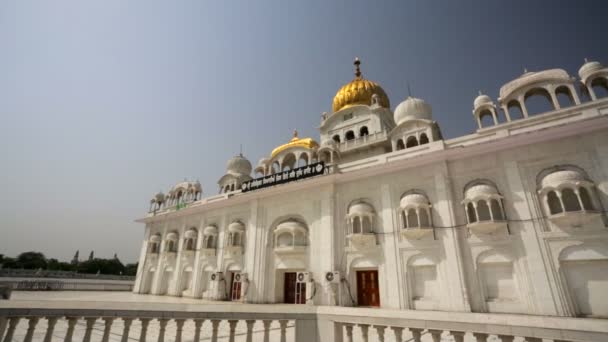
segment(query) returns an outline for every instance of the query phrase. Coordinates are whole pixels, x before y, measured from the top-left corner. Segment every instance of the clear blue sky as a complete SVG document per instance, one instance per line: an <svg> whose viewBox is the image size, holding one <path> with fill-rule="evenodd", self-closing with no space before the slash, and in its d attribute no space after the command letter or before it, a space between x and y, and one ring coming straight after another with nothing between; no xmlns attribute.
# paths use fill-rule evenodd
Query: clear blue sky
<svg viewBox="0 0 608 342"><path fill-rule="evenodd" d="M0 252L11 256L26 250L40 250L50 257L69 259L78 248L85 257L91 249L104 258L116 252L123 261L135 261L140 250L143 226L132 221L146 213L149 198L159 190L165 191L182 178L201 179L205 195L214 195L227 159L239 152L239 143L253 164L289 138L296 127L302 136L317 137L321 111L331 111L331 100L339 87L352 79L352 59L360 56L364 77L379 82L388 93L393 108L406 97L408 81L414 95L430 102L446 139L466 134L476 129L470 108L479 88L495 99L501 85L521 74L524 67L533 70L561 67L575 76L585 56L608 64L606 25L607 1L175 1L125 0L85 1L55 1L1 0L0 11Z"/></svg>

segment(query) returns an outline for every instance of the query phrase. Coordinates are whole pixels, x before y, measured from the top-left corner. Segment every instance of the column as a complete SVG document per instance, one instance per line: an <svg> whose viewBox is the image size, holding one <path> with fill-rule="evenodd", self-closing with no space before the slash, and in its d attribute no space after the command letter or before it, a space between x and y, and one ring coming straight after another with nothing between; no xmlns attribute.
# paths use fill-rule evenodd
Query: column
<svg viewBox="0 0 608 342"><path fill-rule="evenodd" d="M246 342L253 342L253 328L255 321L256 320L246 320L246 326L247 330L246 337ZM195 340L194 342L199 342Z"/></svg>
<svg viewBox="0 0 608 342"><path fill-rule="evenodd" d="M141 326L141 328L139 342L146 342L147 330L150 320L150 318L140 318Z"/></svg>
<svg viewBox="0 0 608 342"><path fill-rule="evenodd" d="M280 342L286 342L286 329L288 321L289 320L279 320L280 328Z"/></svg>
<svg viewBox="0 0 608 342"><path fill-rule="evenodd" d="M516 100L518 100L522 114L525 117L523 118L528 118L529 115L528 114L527 107L526 109L524 98L525 97L521 96Z"/></svg>
<svg viewBox="0 0 608 342"><path fill-rule="evenodd" d="M270 331L269 331L272 320L264 320L262 321L263 325L264 334L263 338L263 342L269 342L269 339Z"/></svg>
<svg viewBox="0 0 608 342"><path fill-rule="evenodd" d="M377 332L378 337L378 341L380 342L384 342L384 338L386 326L374 326Z"/></svg>
<svg viewBox="0 0 608 342"><path fill-rule="evenodd" d="M122 318L124 326L123 327L123 331L122 335L121 342L128 342L129 337L130 329L132 322L133 318Z"/></svg>
<svg viewBox="0 0 608 342"><path fill-rule="evenodd" d="M514 336L510 335L498 335L498 339L499 338L501 342L513 342L514 340Z"/></svg>
<svg viewBox="0 0 608 342"><path fill-rule="evenodd" d="M344 324L346 335L346 342L353 342L353 325L351 324Z"/></svg>
<svg viewBox="0 0 608 342"><path fill-rule="evenodd" d="M502 106L503 112L504 112L508 122L512 121L511 120L511 119L508 108L506 105L504 105Z"/></svg>
<svg viewBox="0 0 608 342"><path fill-rule="evenodd" d="M476 342L486 342L489 335L485 333L478 333L474 332L473 334L474 338L475 336Z"/></svg>
<svg viewBox="0 0 608 342"><path fill-rule="evenodd" d="M52 339L55 326L58 318L56 317L46 317L47 321L47 328L45 336L43 341L46 342L52 342ZM0 336L2 336L2 332L0 329Z"/></svg>
<svg viewBox="0 0 608 342"><path fill-rule="evenodd" d="M203 232L205 220L201 219L198 226L197 233L197 238L195 247L193 268L192 275L192 285L191 289L193 298L202 298L201 280L201 271L200 252L203 245ZM201 293L200 297L198 296L199 292Z"/></svg>
<svg viewBox="0 0 608 342"><path fill-rule="evenodd" d="M399 253L399 240L398 236L399 228L394 223L393 215L395 208L391 200L391 188L389 184L385 183L381 185L381 212L383 225L381 233L384 235L384 244L385 256L383 274L378 274L385 279L379 279L380 291L380 298L382 307L398 309L403 307L404 304L402 298L404 294L400 289L406 288L402 282L403 278L399 265L401 260Z"/></svg>
<svg viewBox="0 0 608 342"><path fill-rule="evenodd" d="M23 341L26 342L31 342L32 340L35 329L36 326L39 320L39 317L30 317L28 321L28 326L26 334Z"/></svg>
<svg viewBox="0 0 608 342"><path fill-rule="evenodd" d="M172 277L173 278L169 285L168 295L181 296L181 292L182 268L182 258L184 246L184 235L186 228L185 222L183 223L181 229L178 230L179 236L177 242L177 249L175 265L174 271Z"/></svg>
<svg viewBox="0 0 608 342"><path fill-rule="evenodd" d="M203 325L204 319L196 319L194 320L195 328L193 342L200 342L200 333L202 325Z"/></svg>
<svg viewBox="0 0 608 342"><path fill-rule="evenodd" d="M158 342L164 342L164 338L167 322L168 324L168 319L161 318L163 319L158 319L159 323L159 327Z"/></svg>
<svg viewBox="0 0 608 342"><path fill-rule="evenodd" d="M526 337L525 340L527 342L542 342L543 339L542 338L532 337Z"/></svg>
<svg viewBox="0 0 608 342"><path fill-rule="evenodd" d="M421 334L423 329L413 328L409 328L410 332L411 332L413 341L416 342L421 342Z"/></svg>
<svg viewBox="0 0 608 342"><path fill-rule="evenodd" d="M244 268L248 273L248 278L250 282L246 298L242 298L242 302L263 302L263 287L258 286L264 282L264 273L260 272L260 267L265 267L261 264L265 261L264 254L266 251L262 244L264 239L263 236L263 229L258 228L258 200L256 199L251 202L249 210L250 214L248 225L245 250L245 259ZM251 290L256 289L256 292Z"/></svg>
<svg viewBox="0 0 608 342"><path fill-rule="evenodd" d="M402 342L403 340L403 332L404 328L398 327L391 327L391 328L393 331L395 337L395 341L398 342Z"/></svg>
<svg viewBox="0 0 608 342"><path fill-rule="evenodd" d="M0 340L4 334L6 330L6 328L8 324L8 319L5 317L0 317Z"/></svg>
<svg viewBox="0 0 608 342"><path fill-rule="evenodd" d="M8 325L8 329L3 341L4 342L12 342L15 329L20 320L20 317L10 317Z"/></svg>
<svg viewBox="0 0 608 342"><path fill-rule="evenodd" d="M140 252L138 267L134 284L133 289L133 293L138 293L142 291L143 281L145 278L145 262L147 253L148 243L151 234L151 230L149 226L150 225L146 225L144 236L144 238Z"/></svg>
<svg viewBox="0 0 608 342"><path fill-rule="evenodd" d="M365 324L359 324L360 330L361 330L362 340L364 342L368 342L368 339L369 325Z"/></svg>
<svg viewBox="0 0 608 342"><path fill-rule="evenodd" d="M549 89L546 90L549 92L551 99L553 105L555 110L561 109L561 107L557 98L555 94L554 90L549 91Z"/></svg>
<svg viewBox="0 0 608 342"><path fill-rule="evenodd" d="M235 331L238 320L228 320L229 328L229 342L234 342L235 340Z"/></svg>
<svg viewBox="0 0 608 342"><path fill-rule="evenodd" d="M465 332L455 331L450 331L450 333L453 337L455 342L464 342L464 338Z"/></svg>
<svg viewBox="0 0 608 342"><path fill-rule="evenodd" d="M580 99L577 92L575 88L571 83L568 87L569 90L575 105L580 105L581 103Z"/></svg>
<svg viewBox="0 0 608 342"><path fill-rule="evenodd" d="M185 320L183 319L175 319L176 327L176 331L175 342L181 342L182 338L183 325L184 325Z"/></svg>
<svg viewBox="0 0 608 342"><path fill-rule="evenodd" d="M494 109L491 110L491 111L493 119L494 125L498 125L497 111Z"/></svg>
<svg viewBox="0 0 608 342"><path fill-rule="evenodd" d="M86 325L85 332L83 340L83 342L90 342L93 327L97 319L96 317L86 317L85 319ZM48 341L50 342L52 338L51 336Z"/></svg>
<svg viewBox="0 0 608 342"><path fill-rule="evenodd" d="M211 341L213 342L217 342L218 340L218 328L221 321L222 320L211 320L212 326L212 332Z"/></svg>
<svg viewBox="0 0 608 342"><path fill-rule="evenodd" d="M430 329L427 331L431 334L432 340L434 342L441 342L441 337L442 331L440 330L434 330Z"/></svg>
<svg viewBox="0 0 608 342"><path fill-rule="evenodd" d="M72 342L72 339L74 331L75 326L78 320L78 318L76 317L67 317L68 323L68 330L67 328L66 334L64 338L64 342Z"/></svg>
<svg viewBox="0 0 608 342"><path fill-rule="evenodd" d="M104 342L108 342L109 340L112 324L114 320L114 318L112 317L105 317L103 319L105 323L103 336L101 341Z"/></svg>

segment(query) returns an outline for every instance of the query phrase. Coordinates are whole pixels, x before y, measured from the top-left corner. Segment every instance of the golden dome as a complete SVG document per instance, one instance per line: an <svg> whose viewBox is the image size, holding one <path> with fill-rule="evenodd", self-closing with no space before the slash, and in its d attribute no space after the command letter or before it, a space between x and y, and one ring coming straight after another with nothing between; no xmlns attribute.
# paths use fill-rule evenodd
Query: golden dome
<svg viewBox="0 0 608 342"><path fill-rule="evenodd" d="M382 87L378 83L362 78L359 66L361 62L358 58L356 58L354 64L356 68L355 75L355 79L340 88L334 98L332 108L334 113L335 112L354 105L371 105L372 97L375 93L378 97L378 102L382 107L389 108L390 104L389 99Z"/></svg>
<svg viewBox="0 0 608 342"><path fill-rule="evenodd" d="M298 134L296 130L294 130L294 137L286 144L281 145L272 150L271 154L271 158L274 158L278 154L284 150L293 147L301 147L309 149L313 148L318 147L318 143L311 138L301 138L303 139L298 138Z"/></svg>

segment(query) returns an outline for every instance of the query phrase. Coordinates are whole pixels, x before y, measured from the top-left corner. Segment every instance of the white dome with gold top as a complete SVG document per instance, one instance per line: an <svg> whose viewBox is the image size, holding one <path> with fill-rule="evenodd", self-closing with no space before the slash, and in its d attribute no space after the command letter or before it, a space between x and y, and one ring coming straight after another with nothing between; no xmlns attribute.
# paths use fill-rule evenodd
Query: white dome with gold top
<svg viewBox="0 0 608 342"><path fill-rule="evenodd" d="M355 105L371 105L372 101L372 97L375 93L378 97L378 104L385 108L389 108L390 104L389 99L386 93L378 83L365 79L361 75L360 66L360 60L356 57L354 64L356 68L355 75L355 79L341 87L336 94L333 100L332 111L336 112L342 109Z"/></svg>

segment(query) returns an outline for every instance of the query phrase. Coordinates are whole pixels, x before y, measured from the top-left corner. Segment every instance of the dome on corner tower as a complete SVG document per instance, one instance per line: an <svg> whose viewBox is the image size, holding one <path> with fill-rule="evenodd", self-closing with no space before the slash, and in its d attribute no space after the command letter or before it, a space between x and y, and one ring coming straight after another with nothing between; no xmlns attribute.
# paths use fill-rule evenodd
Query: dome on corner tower
<svg viewBox="0 0 608 342"><path fill-rule="evenodd" d="M228 160L227 167L227 173L237 175L249 175L252 170L252 166L250 162L241 154L240 154Z"/></svg>
<svg viewBox="0 0 608 342"><path fill-rule="evenodd" d="M336 94L333 100L332 108L333 112L355 105L371 105L372 101L372 97L375 93L378 97L378 104L385 108L389 108L390 104L389 99L386 93L378 83L365 79L361 76L361 72L359 66L361 62L357 57L354 62L355 68L356 66L355 79L341 87Z"/></svg>
<svg viewBox="0 0 608 342"><path fill-rule="evenodd" d="M394 114L394 119L397 125L398 125L408 120L417 119L421 119L432 120L432 107L422 99L416 98L410 96L404 101L399 104L396 108Z"/></svg>

